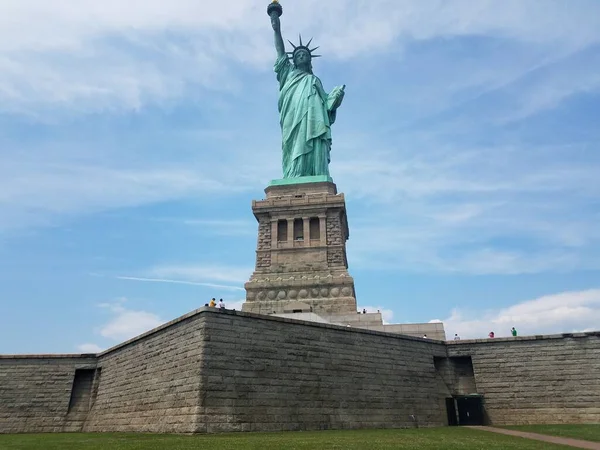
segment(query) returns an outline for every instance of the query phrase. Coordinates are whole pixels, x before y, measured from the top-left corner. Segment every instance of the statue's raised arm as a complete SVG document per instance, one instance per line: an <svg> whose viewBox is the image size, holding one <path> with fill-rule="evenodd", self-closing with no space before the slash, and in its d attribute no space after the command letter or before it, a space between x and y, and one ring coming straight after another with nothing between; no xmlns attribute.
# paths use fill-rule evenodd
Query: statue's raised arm
<svg viewBox="0 0 600 450"><path fill-rule="evenodd" d="M282 36L281 31L280 17L283 11L281 5L277 1L273 1L267 8L267 12L270 17L272 26L274 33L275 46L278 56L278 57L286 55L285 47Z"/></svg>

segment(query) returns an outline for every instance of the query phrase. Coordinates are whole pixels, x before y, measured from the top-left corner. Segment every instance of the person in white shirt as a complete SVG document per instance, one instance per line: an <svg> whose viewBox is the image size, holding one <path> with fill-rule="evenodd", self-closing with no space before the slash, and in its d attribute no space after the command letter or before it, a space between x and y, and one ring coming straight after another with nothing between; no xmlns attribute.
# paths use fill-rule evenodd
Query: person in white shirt
<svg viewBox="0 0 600 450"><path fill-rule="evenodd" d="M218 308L221 309L225 309L225 302L224 304L223 299L220 299L218 304Z"/></svg>
<svg viewBox="0 0 600 450"><path fill-rule="evenodd" d="M460 340L460 338L458 334L455 334L454 339L456 341Z"/></svg>

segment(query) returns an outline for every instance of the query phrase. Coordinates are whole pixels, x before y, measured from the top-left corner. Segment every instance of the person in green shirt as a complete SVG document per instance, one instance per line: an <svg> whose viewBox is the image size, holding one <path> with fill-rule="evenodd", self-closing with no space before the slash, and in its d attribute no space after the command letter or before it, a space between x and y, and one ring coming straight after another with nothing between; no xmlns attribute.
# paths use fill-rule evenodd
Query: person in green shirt
<svg viewBox="0 0 600 450"><path fill-rule="evenodd" d="M514 327L511 329L511 333L513 337L516 337L517 335L517 331Z"/></svg>

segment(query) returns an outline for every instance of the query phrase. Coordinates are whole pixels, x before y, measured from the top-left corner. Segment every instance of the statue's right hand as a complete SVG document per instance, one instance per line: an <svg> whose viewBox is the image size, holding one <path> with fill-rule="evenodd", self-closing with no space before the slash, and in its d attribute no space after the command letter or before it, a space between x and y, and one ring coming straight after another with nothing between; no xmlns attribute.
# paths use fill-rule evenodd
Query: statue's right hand
<svg viewBox="0 0 600 450"><path fill-rule="evenodd" d="M280 19L277 15L276 13L272 13L270 17L271 19L271 23L274 31L279 32L280 30Z"/></svg>

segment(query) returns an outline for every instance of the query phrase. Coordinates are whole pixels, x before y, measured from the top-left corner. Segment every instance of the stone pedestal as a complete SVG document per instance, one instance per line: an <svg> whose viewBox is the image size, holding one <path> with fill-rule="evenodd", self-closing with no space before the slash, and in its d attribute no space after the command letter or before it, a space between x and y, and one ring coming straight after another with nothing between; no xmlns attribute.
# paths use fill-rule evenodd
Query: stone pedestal
<svg viewBox="0 0 600 450"><path fill-rule="evenodd" d="M246 284L246 301L242 306L242 311L266 314L313 311L318 314L333 314L356 313L356 302L353 277L347 271L346 242L349 236L344 195L338 194L334 182L312 182L308 183L269 186L265 189L266 199L252 202L252 210L259 224L256 265L254 273Z"/></svg>

